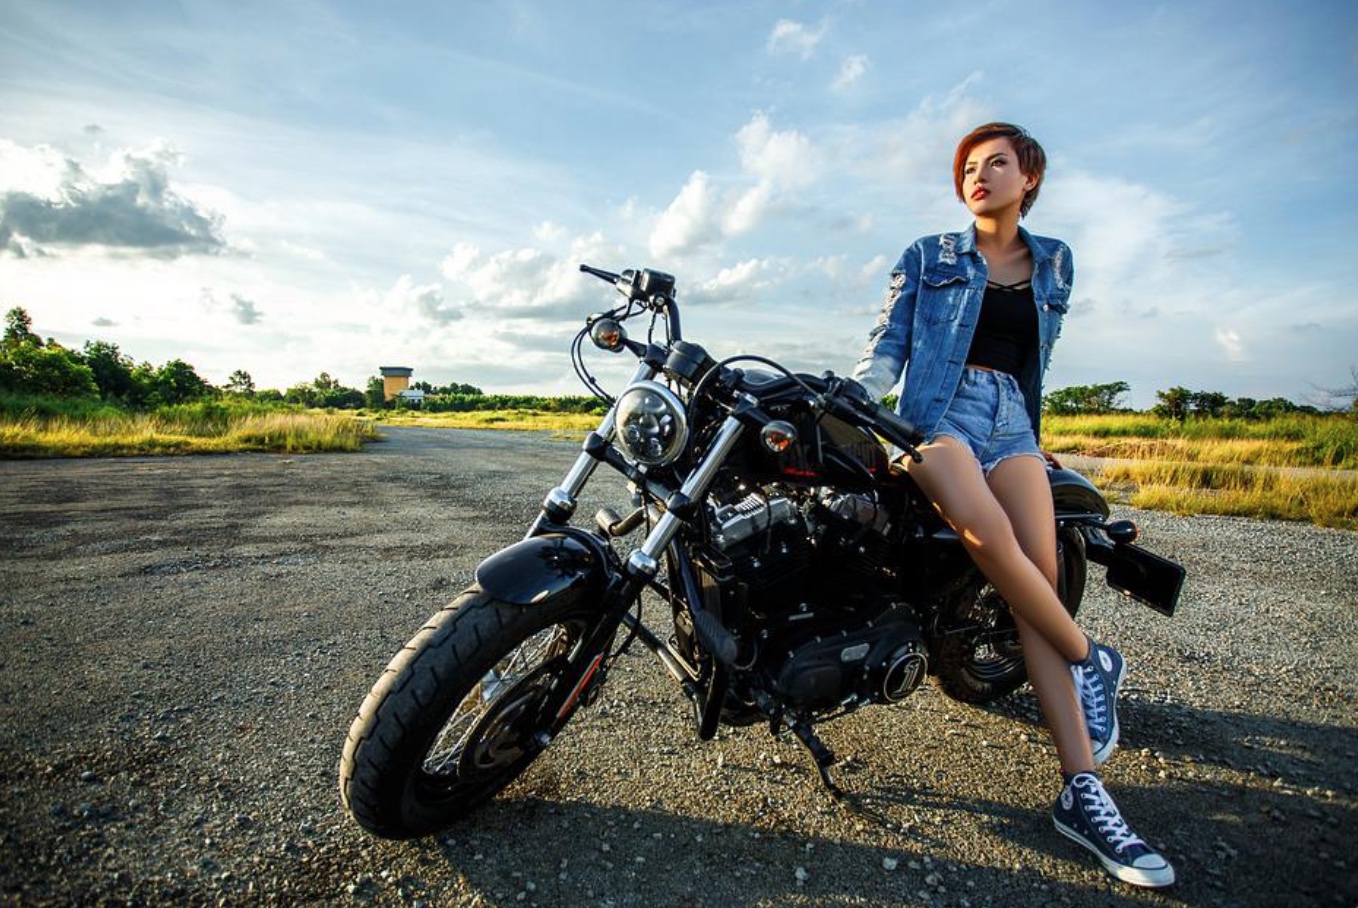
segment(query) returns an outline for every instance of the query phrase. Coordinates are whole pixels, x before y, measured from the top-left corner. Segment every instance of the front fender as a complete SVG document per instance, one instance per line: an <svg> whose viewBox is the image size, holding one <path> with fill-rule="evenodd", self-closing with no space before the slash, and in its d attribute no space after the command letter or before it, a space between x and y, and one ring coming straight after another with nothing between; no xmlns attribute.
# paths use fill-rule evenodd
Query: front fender
<svg viewBox="0 0 1358 908"><path fill-rule="evenodd" d="M603 590L606 578L606 567L599 552L573 535L564 533L547 533L522 540L485 559L475 570L476 581L483 590L498 599L516 605L536 605L558 597Z"/></svg>

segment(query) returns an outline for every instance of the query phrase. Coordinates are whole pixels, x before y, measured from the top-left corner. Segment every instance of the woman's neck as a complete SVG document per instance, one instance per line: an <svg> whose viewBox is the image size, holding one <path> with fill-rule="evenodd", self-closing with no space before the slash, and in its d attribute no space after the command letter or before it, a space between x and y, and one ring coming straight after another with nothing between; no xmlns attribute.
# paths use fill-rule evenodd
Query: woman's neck
<svg viewBox="0 0 1358 908"><path fill-rule="evenodd" d="M1011 251L1023 242L1019 239L1017 218L1001 217L977 217L975 223L977 248L983 254L1003 254Z"/></svg>

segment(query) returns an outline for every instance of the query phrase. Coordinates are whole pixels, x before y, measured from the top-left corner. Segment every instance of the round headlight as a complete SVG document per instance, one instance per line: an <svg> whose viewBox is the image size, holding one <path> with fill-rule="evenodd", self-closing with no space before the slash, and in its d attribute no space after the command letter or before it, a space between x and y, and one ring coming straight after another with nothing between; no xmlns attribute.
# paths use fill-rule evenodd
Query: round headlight
<svg viewBox="0 0 1358 908"><path fill-rule="evenodd" d="M616 409L616 443L624 455L636 463L648 466L663 466L674 462L683 453L688 437L688 429L685 411L682 402L667 388L653 381L642 381L629 386L619 397Z"/></svg>

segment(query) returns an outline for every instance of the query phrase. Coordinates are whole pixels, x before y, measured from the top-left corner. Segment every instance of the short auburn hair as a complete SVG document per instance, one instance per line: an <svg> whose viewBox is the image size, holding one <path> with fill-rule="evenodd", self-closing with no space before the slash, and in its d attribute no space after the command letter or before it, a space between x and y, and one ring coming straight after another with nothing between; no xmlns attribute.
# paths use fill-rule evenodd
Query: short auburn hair
<svg viewBox="0 0 1358 908"><path fill-rule="evenodd" d="M1027 191L1021 204L1020 216L1026 215L1037 198L1046 169L1046 155L1039 143L1023 128L1009 123L995 122L976 127L959 142L955 155L953 169L955 190L958 199L965 202L963 191L964 171L968 157L976 146L989 140L1001 138L1009 139L1017 157L1020 171L1026 176L1036 177L1037 183L1033 188Z"/></svg>

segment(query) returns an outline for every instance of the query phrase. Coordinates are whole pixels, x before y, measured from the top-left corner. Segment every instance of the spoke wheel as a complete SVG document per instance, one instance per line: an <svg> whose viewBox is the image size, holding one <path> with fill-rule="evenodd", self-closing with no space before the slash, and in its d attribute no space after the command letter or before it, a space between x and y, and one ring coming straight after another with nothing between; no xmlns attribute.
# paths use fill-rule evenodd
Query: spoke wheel
<svg viewBox="0 0 1358 908"><path fill-rule="evenodd" d="M1008 605L995 589L980 578L971 590L954 600L940 620L940 637L937 642L935 683L951 698L973 704L989 703L1013 692L1027 681L1026 665L1017 628ZM1084 541L1078 530L1065 528L1058 533L1058 595L1067 611L1074 617L1082 600L1087 570Z"/></svg>
<svg viewBox="0 0 1358 908"><path fill-rule="evenodd" d="M447 827L509 784L543 751L571 713L559 717L548 707L563 686L578 684L579 667L594 656L575 652L600 615L578 599L523 607L502 602L474 589L434 617L394 660L369 694L351 728L341 763L340 787L344 804L356 821L371 832L387 838L410 838Z"/></svg>

